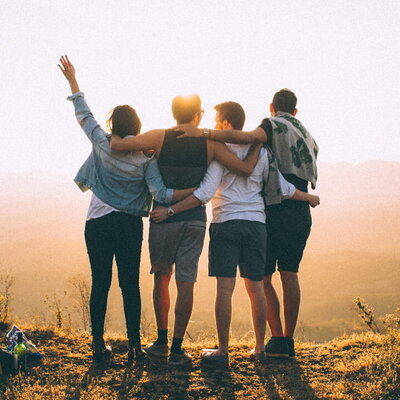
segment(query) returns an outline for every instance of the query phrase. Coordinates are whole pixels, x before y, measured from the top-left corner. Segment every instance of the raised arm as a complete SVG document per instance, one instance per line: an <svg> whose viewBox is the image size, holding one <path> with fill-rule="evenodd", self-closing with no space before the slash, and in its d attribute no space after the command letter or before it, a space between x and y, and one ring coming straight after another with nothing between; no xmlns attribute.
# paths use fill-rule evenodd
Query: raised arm
<svg viewBox="0 0 400 400"><path fill-rule="evenodd" d="M195 127L189 124L185 124L175 127L174 129L180 132L184 132L178 138L187 137L205 137L214 141L230 143L235 144L252 144L267 143L267 136L265 131L261 127L257 127L257 128L251 131L229 130L219 130L203 129Z"/></svg>
<svg viewBox="0 0 400 400"><path fill-rule="evenodd" d="M211 146L210 147L212 158L218 161L233 173L247 177L251 175L257 163L260 150L263 145L252 145L249 150L244 160L242 160L229 150L227 146L223 143L215 142L209 142Z"/></svg>
<svg viewBox="0 0 400 400"><path fill-rule="evenodd" d="M102 129L93 116L90 109L85 100L84 95L80 90L79 86L76 79L75 68L69 60L67 56L61 56L60 61L61 65L58 66L70 84L72 95L68 97L68 100L72 101L75 109L75 114L78 122L92 143L107 142L107 133Z"/></svg>
<svg viewBox="0 0 400 400"><path fill-rule="evenodd" d="M75 69L71 62L69 60L67 56L61 56L60 60L61 66L59 63L58 66L63 74L68 81L71 89L71 93L73 94L79 92L80 92L79 86L77 82L75 73Z"/></svg>

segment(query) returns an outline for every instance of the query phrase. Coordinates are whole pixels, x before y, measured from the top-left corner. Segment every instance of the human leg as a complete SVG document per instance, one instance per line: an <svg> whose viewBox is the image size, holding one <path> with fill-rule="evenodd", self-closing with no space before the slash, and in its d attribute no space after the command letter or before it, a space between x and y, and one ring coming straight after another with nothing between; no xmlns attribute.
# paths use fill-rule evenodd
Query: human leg
<svg viewBox="0 0 400 400"><path fill-rule="evenodd" d="M252 317L255 336L256 341L255 352L260 353L264 352L264 345L266 326L266 299L264 294L263 285L263 281L255 281L245 278L245 286L250 299L251 305Z"/></svg>
<svg viewBox="0 0 400 400"><path fill-rule="evenodd" d="M153 299L153 303L155 312L157 327L160 330L168 330L168 317L170 306L169 283L172 275L160 273L154 273Z"/></svg>
<svg viewBox="0 0 400 400"><path fill-rule="evenodd" d="M265 276L263 281L265 298L266 300L266 312L268 324L271 332L271 335L277 337L282 337L283 333L280 315L280 302L274 287L272 283L272 275Z"/></svg>
<svg viewBox="0 0 400 400"><path fill-rule="evenodd" d="M174 333L173 337L176 339L183 339L185 333L191 316L193 305L194 284L197 278L198 262L203 246L205 231L205 222L201 221L184 221L181 225L181 235L179 239L179 244L177 248L175 264L175 274L177 290L177 297L175 307L175 314Z"/></svg>
<svg viewBox="0 0 400 400"><path fill-rule="evenodd" d="M91 268L92 282L90 300L90 311L92 335L97 341L101 342L103 337L108 294L111 283L112 275L112 270L113 252L112 245L109 239L110 236L109 227L110 214L102 217L87 221L85 227L85 240Z"/></svg>
<svg viewBox="0 0 400 400"><path fill-rule="evenodd" d="M218 338L218 351L216 355L228 354L229 340L229 335L232 312L232 297L236 282L236 278L228 277L217 277L217 284L215 306L215 315Z"/></svg>
<svg viewBox="0 0 400 400"><path fill-rule="evenodd" d="M299 312L301 292L297 272L281 271L280 272L283 290L284 319L285 323L284 336L288 338L293 338L297 322Z"/></svg>
<svg viewBox="0 0 400 400"><path fill-rule="evenodd" d="M130 348L141 349L140 331L141 301L139 281L139 276L142 240L143 234L143 224L141 218L119 212L114 221L114 238L115 254L118 271L119 285L122 293L125 317Z"/></svg>
<svg viewBox="0 0 400 400"><path fill-rule="evenodd" d="M156 318L157 328L157 340L152 344L147 346L146 350L149 354L160 357L165 357L168 352L168 317L170 306L169 284L173 270L173 265L175 262L176 248L180 233L178 224L173 223L161 224L151 223L149 234L149 247L151 263L151 273L154 274L153 295L153 304Z"/></svg>
<svg viewBox="0 0 400 400"><path fill-rule="evenodd" d="M193 302L194 282L190 282L176 281L177 291L177 297L175 307L174 337L179 338L183 338L191 315L193 306Z"/></svg>

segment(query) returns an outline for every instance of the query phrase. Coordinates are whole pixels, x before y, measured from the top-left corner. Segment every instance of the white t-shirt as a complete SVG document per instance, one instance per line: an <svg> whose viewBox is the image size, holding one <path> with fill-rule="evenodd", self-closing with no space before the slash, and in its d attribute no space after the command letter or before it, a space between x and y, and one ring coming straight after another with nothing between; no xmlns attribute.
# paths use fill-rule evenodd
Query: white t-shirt
<svg viewBox="0 0 400 400"><path fill-rule="evenodd" d="M105 203L101 200L92 192L92 195L88 210L86 221L93 219L99 218L108 214L115 211L119 212L120 211L112 207Z"/></svg>
<svg viewBox="0 0 400 400"><path fill-rule="evenodd" d="M204 204L212 199L213 223L220 223L235 219L254 221L265 223L265 206L262 194L263 184L268 182L269 165L267 152L263 147L260 152L259 158L253 173L248 178L234 174L224 167L217 161L213 161L208 168L204 178L199 187L193 194L197 198ZM279 177L282 190L282 198L291 198L295 192L295 188L291 183L287 182L280 173ZM241 159L244 159L249 149L250 145L239 145L227 144L230 150Z"/></svg>

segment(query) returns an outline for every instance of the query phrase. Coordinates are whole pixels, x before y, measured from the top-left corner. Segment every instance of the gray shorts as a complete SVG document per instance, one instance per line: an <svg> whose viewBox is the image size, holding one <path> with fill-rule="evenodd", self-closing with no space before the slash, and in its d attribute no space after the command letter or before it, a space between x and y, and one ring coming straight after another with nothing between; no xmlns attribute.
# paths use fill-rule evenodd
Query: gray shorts
<svg viewBox="0 0 400 400"><path fill-rule="evenodd" d="M160 273L169 275L173 273L173 264L175 264L175 278L177 281L192 282L196 282L198 267L198 262L203 246L206 228L206 222L202 221L179 221L165 224L150 223L149 238L149 249L152 268L150 273Z"/></svg>

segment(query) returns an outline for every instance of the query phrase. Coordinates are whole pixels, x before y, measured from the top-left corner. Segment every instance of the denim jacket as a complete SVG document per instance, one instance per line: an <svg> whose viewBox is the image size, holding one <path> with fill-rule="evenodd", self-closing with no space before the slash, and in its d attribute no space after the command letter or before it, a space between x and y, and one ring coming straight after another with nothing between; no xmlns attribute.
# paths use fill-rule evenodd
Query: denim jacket
<svg viewBox="0 0 400 400"><path fill-rule="evenodd" d="M92 152L79 170L74 180L82 191L91 189L98 198L107 204L121 211L138 216L147 216L151 206L152 195L159 203L168 203L172 202L173 190L165 187L160 174L157 162L154 157L149 158L140 152L120 152L112 151L110 147L107 133L102 129L94 118L85 100L82 91L68 97L74 104L76 118L92 144Z"/></svg>

